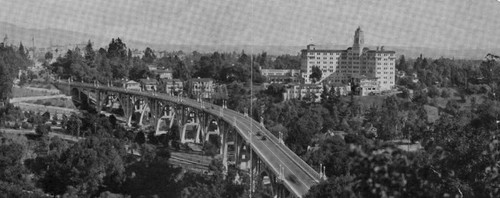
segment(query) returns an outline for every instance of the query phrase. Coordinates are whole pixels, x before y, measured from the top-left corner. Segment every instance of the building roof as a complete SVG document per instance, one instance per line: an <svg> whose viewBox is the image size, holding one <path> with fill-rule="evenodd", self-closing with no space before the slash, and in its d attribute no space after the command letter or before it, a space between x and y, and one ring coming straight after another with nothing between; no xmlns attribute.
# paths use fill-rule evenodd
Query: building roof
<svg viewBox="0 0 500 198"><path fill-rule="evenodd" d="M128 84L135 84L139 83L133 80L129 80L127 81L122 81L123 83Z"/></svg>
<svg viewBox="0 0 500 198"><path fill-rule="evenodd" d="M209 78L193 78L191 79L190 80L190 81L199 82L213 82L213 79Z"/></svg>
<svg viewBox="0 0 500 198"><path fill-rule="evenodd" d="M160 74L161 73L173 73L173 71L169 69L159 69L155 70L152 72Z"/></svg>
<svg viewBox="0 0 500 198"><path fill-rule="evenodd" d="M178 79L162 79L159 81L164 82L184 82L182 80Z"/></svg>
<svg viewBox="0 0 500 198"><path fill-rule="evenodd" d="M339 53L346 52L346 50L342 50L326 49L302 49L302 51L313 52L326 52Z"/></svg>
<svg viewBox="0 0 500 198"><path fill-rule="evenodd" d="M338 82L334 82L332 83L328 83L329 86L334 87L342 87L349 86L349 85L342 83Z"/></svg>
<svg viewBox="0 0 500 198"><path fill-rule="evenodd" d="M371 53L397 53L395 51L385 50L369 50L366 52Z"/></svg>
<svg viewBox="0 0 500 198"><path fill-rule="evenodd" d="M147 79L141 79L139 80L141 84L156 84L159 82L155 79L145 78Z"/></svg>

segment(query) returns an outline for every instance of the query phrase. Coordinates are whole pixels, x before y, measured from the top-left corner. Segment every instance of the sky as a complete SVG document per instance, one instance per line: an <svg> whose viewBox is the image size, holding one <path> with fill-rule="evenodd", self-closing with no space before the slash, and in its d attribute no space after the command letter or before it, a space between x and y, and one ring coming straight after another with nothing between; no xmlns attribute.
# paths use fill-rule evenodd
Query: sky
<svg viewBox="0 0 500 198"><path fill-rule="evenodd" d="M359 26L364 30L366 44L373 45L416 47L428 47L442 49L457 49L461 48L478 49L498 48L500 44L500 2L496 0L306 0L145 0L12 0L0 0L0 21L14 24L21 27L41 29L48 28L55 28L113 38L120 37L148 43L191 45L265 45L304 46L310 43L329 45L352 45L354 31Z"/></svg>

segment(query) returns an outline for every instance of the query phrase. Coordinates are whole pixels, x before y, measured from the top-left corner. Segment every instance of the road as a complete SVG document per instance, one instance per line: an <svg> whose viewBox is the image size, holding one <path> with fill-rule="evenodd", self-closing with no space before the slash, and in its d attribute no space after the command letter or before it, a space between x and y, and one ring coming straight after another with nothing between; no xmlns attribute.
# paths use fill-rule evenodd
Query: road
<svg viewBox="0 0 500 198"><path fill-rule="evenodd" d="M57 95L39 96L21 97L14 98L10 99L10 103L14 103L26 101L42 100L47 99L58 98L62 98L71 99L71 97L63 94L59 94Z"/></svg>
<svg viewBox="0 0 500 198"><path fill-rule="evenodd" d="M58 114L64 114L69 115L73 113L78 114L80 114L79 110L75 109L65 108L52 106L48 106L35 104L20 102L16 102L18 103L13 103L14 106L19 107L25 111L28 111L39 112L43 113L48 111L51 115Z"/></svg>
<svg viewBox="0 0 500 198"><path fill-rule="evenodd" d="M33 130L35 129L16 129L0 128L0 132L6 133L17 134L24 134L22 135L31 134L35 134L37 133ZM74 137L74 136L57 133L51 132L49 133L49 137L58 137L64 140L75 142L76 142L85 138Z"/></svg>
<svg viewBox="0 0 500 198"><path fill-rule="evenodd" d="M303 197L312 186L320 183L320 177L318 173L287 147L281 143L276 137L254 120L240 113L230 109L225 109L219 106L208 103L204 105L211 108L202 108L202 104L194 100L185 98L180 101L178 97L170 96L163 94L128 90L116 87L98 86L91 84L71 82L69 87L74 87L96 89L103 91L108 91L152 98L159 100L168 101L199 109L216 116L220 117L235 128L240 135L248 142L251 142L251 147L259 157L277 176L280 175L280 165L284 170L283 183L289 189L291 193L299 197ZM255 135L259 131L267 137L265 141ZM56 85L68 86L68 82L57 82Z"/></svg>

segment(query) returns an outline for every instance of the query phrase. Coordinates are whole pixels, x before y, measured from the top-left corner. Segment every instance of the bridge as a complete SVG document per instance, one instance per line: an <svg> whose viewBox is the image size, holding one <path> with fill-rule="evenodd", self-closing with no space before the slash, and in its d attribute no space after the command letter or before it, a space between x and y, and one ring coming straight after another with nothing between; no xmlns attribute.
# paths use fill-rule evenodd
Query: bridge
<svg viewBox="0 0 500 198"><path fill-rule="evenodd" d="M140 123L147 109L157 133L161 131L160 123L165 122L169 126L165 118L172 119L175 115L180 123L196 125L198 130L192 136L191 142L197 143L208 140L209 135L220 134L220 151L226 171L230 159L228 159L229 148L232 148L234 157L233 163L242 170L247 170L250 176L251 189L255 189L256 178L267 180L275 197L303 197L313 185L318 184L325 175L316 171L286 146L281 139L277 138L260 123L244 114L228 109L225 105L220 106L197 100L153 92L144 92L97 84L73 82L68 80L56 82L53 84L70 96L82 98L81 93L96 97L92 102L99 113L112 97L118 103L126 119L130 121L133 113L137 111L141 112ZM184 128L180 136L185 142L189 142L187 133ZM137 110L137 106L142 107ZM89 100L90 96L85 98Z"/></svg>

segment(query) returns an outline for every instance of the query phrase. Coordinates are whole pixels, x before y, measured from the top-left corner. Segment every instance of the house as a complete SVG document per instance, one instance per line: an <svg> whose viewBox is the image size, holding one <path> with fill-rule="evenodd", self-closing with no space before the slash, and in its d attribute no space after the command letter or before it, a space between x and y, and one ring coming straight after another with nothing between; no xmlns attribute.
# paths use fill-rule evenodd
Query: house
<svg viewBox="0 0 500 198"><path fill-rule="evenodd" d="M192 95L196 97L200 96L201 97L205 99L210 99L212 96L214 89L213 83L213 79L209 78L194 78L189 80L189 87Z"/></svg>
<svg viewBox="0 0 500 198"><path fill-rule="evenodd" d="M171 70L167 69L156 69L158 70L153 70L153 72L158 78L159 79L173 79L173 72Z"/></svg>
<svg viewBox="0 0 500 198"><path fill-rule="evenodd" d="M154 72L159 68L155 65L149 64L147 66L149 70L150 71Z"/></svg>
<svg viewBox="0 0 500 198"><path fill-rule="evenodd" d="M175 96L180 95L183 93L184 86L184 82L179 79L160 79L159 91L160 91L169 95Z"/></svg>
<svg viewBox="0 0 500 198"><path fill-rule="evenodd" d="M377 78L361 78L359 82L359 88L358 86L359 95L364 96L375 94L379 94L380 92L380 81L377 81Z"/></svg>
<svg viewBox="0 0 500 198"><path fill-rule="evenodd" d="M122 84L123 88L131 90L140 91L141 91L141 88L140 83L137 82L132 80L130 80L122 82Z"/></svg>
<svg viewBox="0 0 500 198"><path fill-rule="evenodd" d="M321 99L321 94L323 91L323 85L321 84L289 84L285 86L285 91L283 94L283 99L285 100L298 99L300 100L308 98L314 100L312 101L319 102Z"/></svg>
<svg viewBox="0 0 500 198"><path fill-rule="evenodd" d="M157 89L158 81L155 79L151 79L148 77L149 78L141 79L139 80L141 89L143 91L156 91Z"/></svg>
<svg viewBox="0 0 500 198"><path fill-rule="evenodd" d="M262 76L266 77L267 82L272 83L297 83L301 82L300 72L302 72L300 70L296 69L264 69L260 68L260 69Z"/></svg>
<svg viewBox="0 0 500 198"><path fill-rule="evenodd" d="M333 89L335 90L335 94L342 96L345 96L351 93L351 86L350 84L336 83L330 83L332 84L327 84L327 87L330 89L334 88Z"/></svg>

